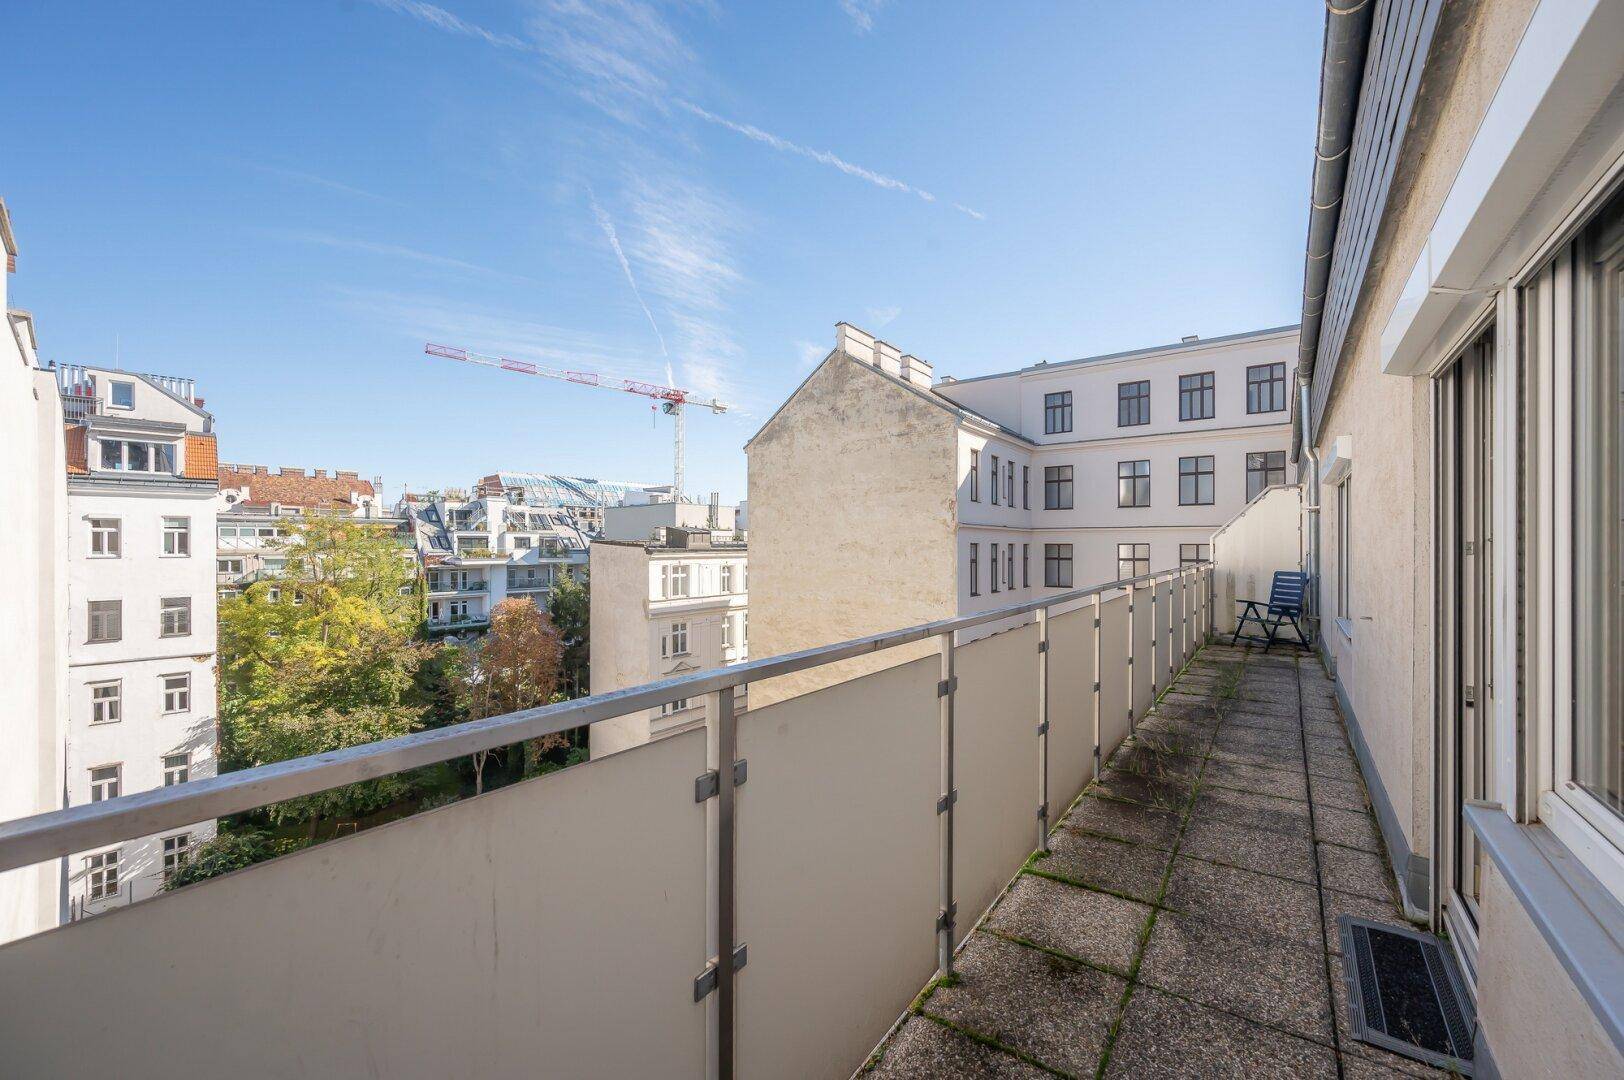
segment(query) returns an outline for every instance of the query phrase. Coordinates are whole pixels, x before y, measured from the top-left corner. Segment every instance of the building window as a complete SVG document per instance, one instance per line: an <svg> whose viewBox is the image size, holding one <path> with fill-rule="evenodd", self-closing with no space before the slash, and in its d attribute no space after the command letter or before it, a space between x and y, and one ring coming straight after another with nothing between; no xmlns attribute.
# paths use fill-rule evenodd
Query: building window
<svg viewBox="0 0 1624 1080"><path fill-rule="evenodd" d="M670 563L662 565L662 598L677 598L689 596L689 565L684 563Z"/></svg>
<svg viewBox="0 0 1624 1080"><path fill-rule="evenodd" d="M689 707L689 699L685 698L681 698L661 705L659 710L660 716L664 717L685 710Z"/></svg>
<svg viewBox="0 0 1624 1080"><path fill-rule="evenodd" d="M1150 423L1150 383L1146 381L1139 381L1118 384L1118 402L1119 408L1118 423L1119 427L1144 425Z"/></svg>
<svg viewBox="0 0 1624 1080"><path fill-rule="evenodd" d="M117 642L122 638L122 600L108 600L106 601L89 601L88 606L88 622L87 643Z"/></svg>
<svg viewBox="0 0 1624 1080"><path fill-rule="evenodd" d="M1030 544L1022 543L1022 588L1030 588Z"/></svg>
<svg viewBox="0 0 1624 1080"><path fill-rule="evenodd" d="M1073 505L1073 466L1045 466L1045 509L1071 509Z"/></svg>
<svg viewBox="0 0 1624 1080"><path fill-rule="evenodd" d="M164 880L168 881L183 865L191 850L191 836L187 832L163 838L163 851L162 874Z"/></svg>
<svg viewBox="0 0 1624 1080"><path fill-rule="evenodd" d="M1015 545L1011 543L1006 545L1005 565L1006 577L1006 587L1012 590L1016 588L1015 561Z"/></svg>
<svg viewBox="0 0 1624 1080"><path fill-rule="evenodd" d="M977 503L980 499L980 451L973 448L970 452L970 500Z"/></svg>
<svg viewBox="0 0 1624 1080"><path fill-rule="evenodd" d="M161 637L187 636L191 634L191 598L187 597L163 598L161 602Z"/></svg>
<svg viewBox="0 0 1624 1080"><path fill-rule="evenodd" d="M1118 463L1118 507L1150 507L1150 461L1146 460L1123 461Z"/></svg>
<svg viewBox="0 0 1624 1080"><path fill-rule="evenodd" d="M101 451L100 467L105 470L162 473L174 473L174 444L135 441L102 439L100 443Z"/></svg>
<svg viewBox="0 0 1624 1080"><path fill-rule="evenodd" d="M217 560L217 574L240 575L244 570L244 560L240 558L222 558Z"/></svg>
<svg viewBox="0 0 1624 1080"><path fill-rule="evenodd" d="M1072 405L1072 391L1045 394L1045 434L1068 433L1073 430Z"/></svg>
<svg viewBox="0 0 1624 1080"><path fill-rule="evenodd" d="M119 797L121 790L121 780L122 768L121 764L108 765L89 769L90 785L90 801L94 803Z"/></svg>
<svg viewBox="0 0 1624 1080"><path fill-rule="evenodd" d="M1186 421L1214 418L1215 413L1215 377L1213 372L1180 375L1179 420Z"/></svg>
<svg viewBox="0 0 1624 1080"><path fill-rule="evenodd" d="M528 536L516 535L512 537L512 546L513 550L528 550L532 549L534 540Z"/></svg>
<svg viewBox="0 0 1624 1080"><path fill-rule="evenodd" d="M117 680L90 685L92 711L91 724L113 723L121 720L121 682Z"/></svg>
<svg viewBox="0 0 1624 1080"><path fill-rule="evenodd" d="M163 535L162 549L164 556L190 556L190 519L185 517L163 517L162 522Z"/></svg>
<svg viewBox="0 0 1624 1080"><path fill-rule="evenodd" d="M722 593L729 594L733 592L733 569L732 564L725 563L720 566L720 589Z"/></svg>
<svg viewBox="0 0 1624 1080"><path fill-rule="evenodd" d="M1118 570L1118 581L1147 575L1150 571L1149 543L1118 543L1117 548Z"/></svg>
<svg viewBox="0 0 1624 1080"><path fill-rule="evenodd" d="M180 752L166 755L162 758L163 780L163 787L172 786L188 782L190 778L191 752Z"/></svg>
<svg viewBox="0 0 1624 1080"><path fill-rule="evenodd" d="M1015 506L1015 464L1011 461L1006 464L1005 488L1006 492L1006 504L1012 508Z"/></svg>
<svg viewBox="0 0 1624 1080"><path fill-rule="evenodd" d="M1285 483L1285 451L1271 451L1267 452L1248 452L1246 458L1247 502L1253 501L1267 487Z"/></svg>
<svg viewBox="0 0 1624 1080"><path fill-rule="evenodd" d="M163 712L172 713L190 711L191 676L183 673L163 676Z"/></svg>
<svg viewBox="0 0 1624 1080"><path fill-rule="evenodd" d="M671 623L667 634L662 637L661 648L661 657L680 657L688 654L688 646L689 624L685 621Z"/></svg>
<svg viewBox="0 0 1624 1080"><path fill-rule="evenodd" d="M90 556L115 558L121 555L121 521L116 518L90 518L89 522L90 528Z"/></svg>
<svg viewBox="0 0 1624 1080"><path fill-rule="evenodd" d="M970 543L969 548L969 595L974 596L979 595L979 543Z"/></svg>
<svg viewBox="0 0 1624 1080"><path fill-rule="evenodd" d="M1000 589L1000 578L999 545L992 542L989 546L990 566L989 584L991 593L997 593Z"/></svg>
<svg viewBox="0 0 1624 1080"><path fill-rule="evenodd" d="M994 455L991 458L991 467L990 504L999 505L1000 467L1000 461L998 456Z"/></svg>
<svg viewBox="0 0 1624 1080"><path fill-rule="evenodd" d="M1045 559L1044 580L1045 587L1054 588L1070 588L1073 584L1073 561L1072 556L1073 546L1069 544L1044 544Z"/></svg>
<svg viewBox="0 0 1624 1080"><path fill-rule="evenodd" d="M1251 414L1282 411L1286 408L1285 363L1248 366L1246 374L1247 384L1247 412Z"/></svg>
<svg viewBox="0 0 1624 1080"><path fill-rule="evenodd" d="M86 895L88 900L101 900L116 896L119 891L119 851L116 849L85 857L86 883Z"/></svg>
<svg viewBox="0 0 1624 1080"><path fill-rule="evenodd" d="M1206 543L1180 543L1180 567L1202 564L1210 561L1210 545Z"/></svg>
<svg viewBox="0 0 1624 1080"><path fill-rule="evenodd" d="M1179 477L1180 505L1210 505L1214 503L1214 457L1209 455L1185 457L1179 459Z"/></svg>
<svg viewBox="0 0 1624 1080"><path fill-rule="evenodd" d="M110 381L110 402L113 407L128 409L134 407L134 383L126 381Z"/></svg>
<svg viewBox="0 0 1624 1080"><path fill-rule="evenodd" d="M1030 465L1022 465L1022 505L1023 509L1030 509L1029 491L1030 487Z"/></svg>
<svg viewBox="0 0 1624 1080"><path fill-rule="evenodd" d="M1351 475L1337 486L1336 502L1337 510L1337 578L1336 613L1339 618L1351 619L1350 595L1351 575L1351 510L1352 506L1351 485Z"/></svg>
<svg viewBox="0 0 1624 1080"><path fill-rule="evenodd" d="M731 615L724 615L721 620L722 636L722 644L724 649L733 647L734 641L733 620Z"/></svg>

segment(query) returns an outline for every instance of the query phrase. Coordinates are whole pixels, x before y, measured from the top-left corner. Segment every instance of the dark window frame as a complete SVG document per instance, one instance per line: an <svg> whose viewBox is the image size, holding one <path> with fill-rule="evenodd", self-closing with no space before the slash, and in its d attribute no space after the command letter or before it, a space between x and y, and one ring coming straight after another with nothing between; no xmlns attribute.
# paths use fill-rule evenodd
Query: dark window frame
<svg viewBox="0 0 1624 1080"><path fill-rule="evenodd" d="M1286 470L1285 451L1246 452L1246 500L1249 504L1268 487L1284 483ZM1254 489L1254 476L1261 477ZM1278 474L1278 480L1271 480L1271 476ZM1261 464L1254 463L1261 459Z"/></svg>
<svg viewBox="0 0 1624 1080"><path fill-rule="evenodd" d="M969 546L969 596L980 596L979 579L979 543L971 542Z"/></svg>
<svg viewBox="0 0 1624 1080"><path fill-rule="evenodd" d="M1045 495L1044 506L1045 510L1074 509L1074 465L1058 465L1045 467Z"/></svg>
<svg viewBox="0 0 1624 1080"><path fill-rule="evenodd" d="M970 501L975 502L980 502L980 451L973 448L970 452Z"/></svg>
<svg viewBox="0 0 1624 1080"><path fill-rule="evenodd" d="M1143 576L1149 573L1150 546L1148 542L1117 543L1118 580L1125 580ZM1143 570L1138 568L1143 563ZM1127 554L1123 554L1126 548Z"/></svg>
<svg viewBox="0 0 1624 1080"><path fill-rule="evenodd" d="M998 455L991 455L990 475L992 481L990 487L990 504L994 506L999 505L1000 475L1000 460Z"/></svg>
<svg viewBox="0 0 1624 1080"><path fill-rule="evenodd" d="M1285 364L1281 363L1250 365L1246 370L1247 414L1255 414L1284 411L1287 407Z"/></svg>
<svg viewBox="0 0 1624 1080"><path fill-rule="evenodd" d="M1044 548L1045 569L1043 585L1047 588L1073 588L1073 545L1062 543L1045 543Z"/></svg>
<svg viewBox="0 0 1624 1080"><path fill-rule="evenodd" d="M1206 506L1215 504L1216 485L1215 476L1215 455L1196 455L1179 457L1179 506ZM1192 480L1191 497L1186 499L1186 479ZM1207 480L1206 499L1202 499L1202 478ZM1206 462L1206 467L1202 468L1202 462Z"/></svg>
<svg viewBox="0 0 1624 1080"><path fill-rule="evenodd" d="M1149 459L1118 461L1118 508L1148 508L1151 504L1151 479ZM1124 491L1128 492L1129 501L1123 501Z"/></svg>
<svg viewBox="0 0 1624 1080"><path fill-rule="evenodd" d="M1045 434L1069 433L1073 431L1073 399L1072 392L1068 390L1044 394Z"/></svg>
<svg viewBox="0 0 1624 1080"><path fill-rule="evenodd" d="M1149 379L1118 383L1118 427L1149 425L1151 419L1150 408L1151 392Z"/></svg>
<svg viewBox="0 0 1624 1080"><path fill-rule="evenodd" d="M1211 419L1215 417L1215 371L1207 371L1179 375L1179 418L1181 422ZM1189 380L1197 380L1193 385Z"/></svg>

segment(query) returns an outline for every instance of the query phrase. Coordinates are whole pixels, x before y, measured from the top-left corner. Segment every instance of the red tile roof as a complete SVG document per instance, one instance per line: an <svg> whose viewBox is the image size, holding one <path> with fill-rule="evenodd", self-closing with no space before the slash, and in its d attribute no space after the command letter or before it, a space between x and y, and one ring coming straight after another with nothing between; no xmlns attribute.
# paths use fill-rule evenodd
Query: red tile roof
<svg viewBox="0 0 1624 1080"><path fill-rule="evenodd" d="M66 472L70 475L88 475L88 470L86 428L81 424L65 424L65 446Z"/></svg>
<svg viewBox="0 0 1624 1080"><path fill-rule="evenodd" d="M186 437L182 475L186 478L206 480L216 478L218 471L217 442L214 435L189 434Z"/></svg>
<svg viewBox="0 0 1624 1080"><path fill-rule="evenodd" d="M268 506L275 503L283 506L332 509L350 508L355 504L350 496L376 496L373 484L354 475L312 476L283 469L276 473L222 464L217 470L221 489L248 488L248 497L242 505L251 506Z"/></svg>

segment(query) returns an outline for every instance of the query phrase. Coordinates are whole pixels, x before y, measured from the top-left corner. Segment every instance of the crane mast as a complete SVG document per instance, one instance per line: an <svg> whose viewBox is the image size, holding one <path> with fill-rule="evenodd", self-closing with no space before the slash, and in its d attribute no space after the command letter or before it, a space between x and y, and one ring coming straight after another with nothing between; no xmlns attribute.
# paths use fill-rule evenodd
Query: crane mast
<svg viewBox="0 0 1624 1080"><path fill-rule="evenodd" d="M673 418L674 435L673 498L681 498L685 481L685 413L689 404L710 410L714 414L725 413L730 406L716 399L703 400L680 388L586 371L544 367L535 363L475 352L452 346L428 343L423 351L428 355L491 368L517 374L523 374L634 394L659 401L662 410Z"/></svg>

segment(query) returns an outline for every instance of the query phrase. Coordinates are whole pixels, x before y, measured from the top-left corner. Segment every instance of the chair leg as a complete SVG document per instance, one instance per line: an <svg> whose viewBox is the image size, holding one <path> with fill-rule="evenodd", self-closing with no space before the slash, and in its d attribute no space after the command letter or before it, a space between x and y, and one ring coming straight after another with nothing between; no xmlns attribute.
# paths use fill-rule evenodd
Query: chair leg
<svg viewBox="0 0 1624 1080"><path fill-rule="evenodd" d="M1272 623L1267 624L1267 641L1264 648L1265 653L1269 652L1275 642L1277 630L1279 626L1280 620L1277 615Z"/></svg>

